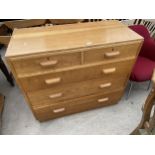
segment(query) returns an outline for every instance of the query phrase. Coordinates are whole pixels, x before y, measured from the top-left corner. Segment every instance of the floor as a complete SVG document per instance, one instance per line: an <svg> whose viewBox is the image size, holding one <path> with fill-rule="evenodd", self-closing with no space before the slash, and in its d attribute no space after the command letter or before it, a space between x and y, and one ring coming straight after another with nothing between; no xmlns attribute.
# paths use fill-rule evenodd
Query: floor
<svg viewBox="0 0 155 155"><path fill-rule="evenodd" d="M0 93L3 93L6 97L4 110L3 112L2 129L1 133L5 135L18 135L16 134L28 135L26 134L32 135L36 134L43 135L51 134L53 135L58 134L62 135L67 134L77 134L75 135L84 134L94 134L113 135L117 134L121 135L128 134L135 128L140 120L142 112L141 111L142 103L143 105L149 91L147 91L148 82L143 83L139 84L134 84L133 90L132 90L130 98L127 101L125 98L126 94L125 93L120 102L115 105L111 106L80 113L60 118L45 122L41 123L36 120L32 114L20 90L17 86L11 87L0 70ZM4 54L5 53L5 49L0 51Z"/></svg>

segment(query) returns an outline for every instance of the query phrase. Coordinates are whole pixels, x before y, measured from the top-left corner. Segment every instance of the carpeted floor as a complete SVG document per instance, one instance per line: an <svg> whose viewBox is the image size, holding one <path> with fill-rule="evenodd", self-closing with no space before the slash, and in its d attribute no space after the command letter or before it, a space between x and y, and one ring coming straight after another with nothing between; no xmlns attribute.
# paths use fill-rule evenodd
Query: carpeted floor
<svg viewBox="0 0 155 155"><path fill-rule="evenodd" d="M148 82L137 84L134 85L133 90L129 99L125 101L125 94L119 103L115 105L111 106L80 113L67 116L49 121L42 123L38 122L33 116L21 92L17 86L11 87L5 79L4 75L0 71L0 93L2 93L6 96L5 105L3 113L2 130L2 134L14 134L12 135L19 134L53 134L51 135L58 134L104 134L108 135L115 134L124 135L128 134L136 127L140 120L142 112L141 111L141 107L144 102L149 91L145 90L147 89ZM5 50L1 51L4 53Z"/></svg>

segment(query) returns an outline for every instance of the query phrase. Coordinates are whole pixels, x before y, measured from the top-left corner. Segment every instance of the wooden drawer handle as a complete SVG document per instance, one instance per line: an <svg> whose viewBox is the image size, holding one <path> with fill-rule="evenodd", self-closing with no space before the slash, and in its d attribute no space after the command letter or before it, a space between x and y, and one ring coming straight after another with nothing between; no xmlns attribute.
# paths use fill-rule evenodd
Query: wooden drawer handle
<svg viewBox="0 0 155 155"><path fill-rule="evenodd" d="M55 113L59 113L65 111L65 108L60 108L58 109L54 109L53 112Z"/></svg>
<svg viewBox="0 0 155 155"><path fill-rule="evenodd" d="M106 98L98 99L99 104L100 103L108 101L109 99L107 96Z"/></svg>
<svg viewBox="0 0 155 155"><path fill-rule="evenodd" d="M108 69L103 69L103 73L106 74L114 73L116 70L116 68L110 68Z"/></svg>
<svg viewBox="0 0 155 155"><path fill-rule="evenodd" d="M104 83L106 84L102 84L98 87L103 88L109 87L113 84L109 83Z"/></svg>
<svg viewBox="0 0 155 155"><path fill-rule="evenodd" d="M61 79L62 78L57 77L59 78L47 79L46 78L45 83L48 85L60 83Z"/></svg>
<svg viewBox="0 0 155 155"><path fill-rule="evenodd" d="M116 51L112 52L107 52L106 51L105 56L109 58L111 57L114 57L120 55L120 52L119 51Z"/></svg>
<svg viewBox="0 0 155 155"><path fill-rule="evenodd" d="M45 61L40 63L41 66L44 67L54 66L59 62L56 60L53 60L49 61Z"/></svg>
<svg viewBox="0 0 155 155"><path fill-rule="evenodd" d="M60 97L62 97L62 93L59 93L55 94L49 95L49 98L52 99Z"/></svg>

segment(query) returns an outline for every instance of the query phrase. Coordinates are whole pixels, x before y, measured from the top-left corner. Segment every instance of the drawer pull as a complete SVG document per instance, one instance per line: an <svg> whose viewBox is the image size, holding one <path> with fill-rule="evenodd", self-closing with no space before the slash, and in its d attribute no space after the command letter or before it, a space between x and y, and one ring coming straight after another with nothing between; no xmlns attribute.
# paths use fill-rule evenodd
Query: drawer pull
<svg viewBox="0 0 155 155"><path fill-rule="evenodd" d="M53 110L54 113L59 113L65 111L65 108L61 108Z"/></svg>
<svg viewBox="0 0 155 155"><path fill-rule="evenodd" d="M52 78L54 79L49 79L45 80L45 83L48 85L60 83L61 79L62 78Z"/></svg>
<svg viewBox="0 0 155 155"><path fill-rule="evenodd" d="M106 98L98 99L99 104L100 103L108 101L109 99L107 96Z"/></svg>
<svg viewBox="0 0 155 155"><path fill-rule="evenodd" d="M49 98L52 99L57 98L62 96L62 93L59 93L55 94L49 95Z"/></svg>
<svg viewBox="0 0 155 155"><path fill-rule="evenodd" d="M110 83L104 83L106 84L102 84L101 83L100 88L104 88L109 87L113 84Z"/></svg>
<svg viewBox="0 0 155 155"><path fill-rule="evenodd" d="M114 51L116 52L109 52L105 53L105 56L109 58L112 57L114 57L120 55L120 52L118 51Z"/></svg>
<svg viewBox="0 0 155 155"><path fill-rule="evenodd" d="M103 73L106 74L114 73L116 70L116 68L110 68L108 69L103 69Z"/></svg>
<svg viewBox="0 0 155 155"><path fill-rule="evenodd" d="M58 62L57 60L51 60L53 61L48 61L42 62L39 64L43 67L55 66Z"/></svg>

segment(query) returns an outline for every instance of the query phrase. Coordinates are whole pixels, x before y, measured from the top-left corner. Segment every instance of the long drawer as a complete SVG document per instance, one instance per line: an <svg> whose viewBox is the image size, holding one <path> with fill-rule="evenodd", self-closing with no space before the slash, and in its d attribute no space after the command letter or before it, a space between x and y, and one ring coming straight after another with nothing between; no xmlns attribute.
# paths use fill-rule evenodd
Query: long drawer
<svg viewBox="0 0 155 155"><path fill-rule="evenodd" d="M50 119L56 118L59 117L66 115L83 111L95 108L98 108L107 105L111 105L117 103L117 102L121 97L123 93L123 91L121 90L110 93L102 95L104 94L102 94L87 96L82 98L78 98L73 100L70 100L56 104L57 105L51 105L39 107L35 107L34 110L35 115L38 120L43 121Z"/></svg>
<svg viewBox="0 0 155 155"><path fill-rule="evenodd" d="M85 67L77 68L69 70L65 70L58 72L54 72L46 74L35 76L23 78L20 79L21 83L23 87L26 91L33 91L45 89L50 88L52 88L57 85L60 85L68 83L79 82L84 80L88 80L98 78L103 78L107 79L111 78L116 79L122 77L123 77L129 74L132 66L133 64L134 59L131 59L131 60L112 63L106 64L92 65L88 65Z"/></svg>
<svg viewBox="0 0 155 155"><path fill-rule="evenodd" d="M12 62L17 74L17 75L21 75L27 73L35 73L43 71L46 71L69 67L79 65L81 64L81 53L79 52L74 52L76 53L72 53L54 54L56 55L50 54L41 54L37 56L27 56L15 58L12 58Z"/></svg>
<svg viewBox="0 0 155 155"><path fill-rule="evenodd" d="M84 63L91 63L103 61L107 62L109 61L118 59L123 58L137 56L139 47L140 47L140 43L134 43L130 44L120 45L116 46L112 47L113 46L106 48L93 48L89 50L84 52Z"/></svg>
<svg viewBox="0 0 155 155"><path fill-rule="evenodd" d="M115 79L110 79L112 78L107 79L103 79L105 78L91 80L79 82L72 84L68 84L61 86L57 86L53 88L49 89L31 92L27 94L32 105L33 106L41 106L45 105L54 104L65 100L72 99L80 97L97 93L103 93L103 94L119 89L124 88L127 79L127 75L126 77Z"/></svg>

